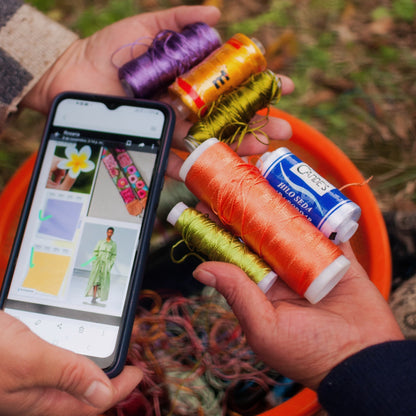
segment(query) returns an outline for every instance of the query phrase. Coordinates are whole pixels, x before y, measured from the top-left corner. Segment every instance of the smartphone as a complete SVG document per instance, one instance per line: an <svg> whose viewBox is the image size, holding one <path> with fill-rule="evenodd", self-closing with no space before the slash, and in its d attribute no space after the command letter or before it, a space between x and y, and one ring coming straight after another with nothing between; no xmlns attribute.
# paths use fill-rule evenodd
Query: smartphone
<svg viewBox="0 0 416 416"><path fill-rule="evenodd" d="M88 357L98 364L110 377L116 376L123 368L127 353L135 311L159 197L161 191L174 124L174 114L169 106L158 102L67 92L57 97L49 115L6 272L0 298L1 306L4 311L20 320L45 341Z"/></svg>

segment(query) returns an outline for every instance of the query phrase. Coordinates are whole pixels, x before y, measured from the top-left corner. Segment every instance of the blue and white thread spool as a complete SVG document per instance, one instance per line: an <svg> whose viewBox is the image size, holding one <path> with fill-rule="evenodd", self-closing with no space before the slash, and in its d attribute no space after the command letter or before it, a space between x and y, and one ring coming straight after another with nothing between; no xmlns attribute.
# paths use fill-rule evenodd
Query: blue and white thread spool
<svg viewBox="0 0 416 416"><path fill-rule="evenodd" d="M290 201L293 206L310 221L326 236L337 244L348 241L358 228L358 223L361 213L360 207L346 197L335 187L308 165L286 148L282 147L272 152L265 153L258 162L257 166L263 175L277 192Z"/></svg>

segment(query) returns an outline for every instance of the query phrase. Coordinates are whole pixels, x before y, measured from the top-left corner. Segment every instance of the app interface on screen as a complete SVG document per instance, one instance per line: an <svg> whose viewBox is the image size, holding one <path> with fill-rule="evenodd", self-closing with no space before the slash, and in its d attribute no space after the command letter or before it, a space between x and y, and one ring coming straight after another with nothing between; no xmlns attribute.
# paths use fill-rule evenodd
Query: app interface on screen
<svg viewBox="0 0 416 416"><path fill-rule="evenodd" d="M120 114L116 115L101 104L71 100L57 109L48 143L8 297L5 306L5 311L21 320L45 340L78 353L104 358L111 355L115 345L135 255L164 120L163 112L153 109L116 109L126 113L126 119L132 126L119 123ZM129 121L133 114L134 122ZM99 132L104 127L106 132Z"/></svg>

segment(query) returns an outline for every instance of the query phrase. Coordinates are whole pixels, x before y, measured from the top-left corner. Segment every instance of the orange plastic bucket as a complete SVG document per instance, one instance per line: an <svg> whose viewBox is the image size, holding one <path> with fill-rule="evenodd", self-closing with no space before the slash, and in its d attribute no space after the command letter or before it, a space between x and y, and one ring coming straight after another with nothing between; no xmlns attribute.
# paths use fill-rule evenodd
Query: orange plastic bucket
<svg viewBox="0 0 416 416"><path fill-rule="evenodd" d="M386 299L389 295L391 283L391 255L388 237L383 218L376 201L368 185L361 186L350 186L342 192L360 206L362 211L358 230L351 241L352 245L359 260L369 275L371 279ZM364 178L345 154L326 137L300 120L280 110L272 109L271 115L286 119L292 125L293 133L291 140L278 143L289 148L300 158L309 164L336 187L354 183L364 183ZM3 278L9 254L35 159L33 154L16 173L10 181L0 196L0 280ZM312 391L305 388L286 402L272 409L261 414L261 416L311 416L320 409L316 394ZM278 147L276 142L271 147Z"/></svg>

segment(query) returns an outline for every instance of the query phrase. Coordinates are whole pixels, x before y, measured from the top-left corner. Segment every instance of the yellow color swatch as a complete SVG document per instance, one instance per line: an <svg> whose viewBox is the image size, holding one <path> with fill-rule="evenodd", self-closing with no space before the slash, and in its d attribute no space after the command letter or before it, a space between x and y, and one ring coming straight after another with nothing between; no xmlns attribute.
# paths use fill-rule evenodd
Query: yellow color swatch
<svg viewBox="0 0 416 416"><path fill-rule="evenodd" d="M70 256L66 256L34 251L31 261L31 266L22 286L28 288L34 289L41 292L57 296L64 280L70 261Z"/></svg>

